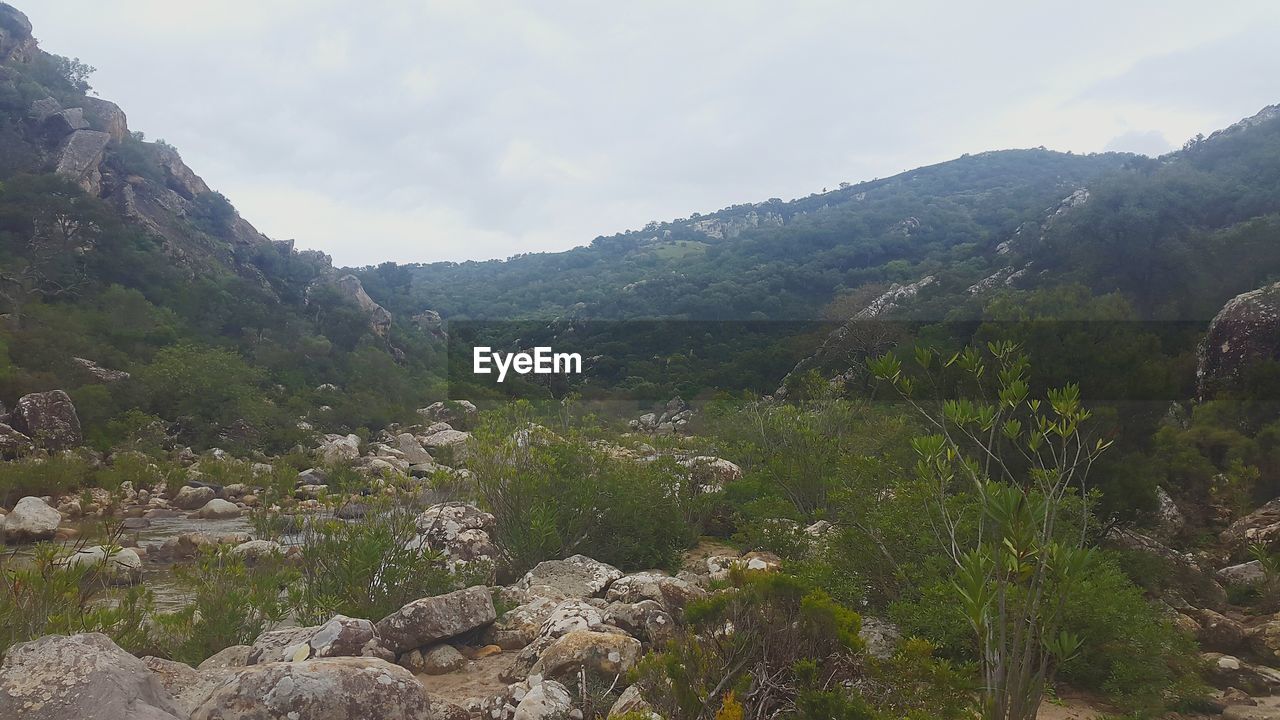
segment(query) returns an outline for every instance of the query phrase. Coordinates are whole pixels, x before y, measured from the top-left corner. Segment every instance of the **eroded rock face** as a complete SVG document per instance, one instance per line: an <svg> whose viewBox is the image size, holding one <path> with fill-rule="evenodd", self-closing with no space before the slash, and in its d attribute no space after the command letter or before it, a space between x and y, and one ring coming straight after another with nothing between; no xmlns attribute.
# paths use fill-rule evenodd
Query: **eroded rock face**
<svg viewBox="0 0 1280 720"><path fill-rule="evenodd" d="M31 543L53 539L61 519L59 512L38 498L29 496L21 499L4 519L3 529L5 542L11 544Z"/></svg>
<svg viewBox="0 0 1280 720"><path fill-rule="evenodd" d="M536 593L540 587L550 587L563 596L573 598L585 598L599 596L614 582L623 576L621 571L612 566L582 555L574 555L562 560L544 561L525 574L516 584L516 588Z"/></svg>
<svg viewBox="0 0 1280 720"><path fill-rule="evenodd" d="M489 589L484 586L475 586L447 594L415 600L378 622L376 628L384 646L396 654L438 642L487 625L497 619Z"/></svg>
<svg viewBox="0 0 1280 720"><path fill-rule="evenodd" d="M369 315L371 328L377 335L385 337L390 329L392 321L392 315L367 294L358 277L349 274L335 280L335 285L342 293L355 302L358 307Z"/></svg>
<svg viewBox="0 0 1280 720"><path fill-rule="evenodd" d="M119 648L106 635L92 633L71 636L51 635L10 647L0 668L0 717L28 720L60 720L100 718L117 718L135 720L174 720L187 717L159 680L142 661Z"/></svg>
<svg viewBox="0 0 1280 720"><path fill-rule="evenodd" d="M1244 369L1257 361L1280 359L1280 282L1239 295L1228 302L1210 323L1206 337L1201 346L1197 370L1198 394L1204 400L1218 390L1230 387Z"/></svg>
<svg viewBox="0 0 1280 720"><path fill-rule="evenodd" d="M93 195L98 195L101 191L101 175L99 168L103 158L103 154L111 137L108 133L93 130L79 129L71 133L63 143L58 153L55 173L79 184L85 191Z"/></svg>
<svg viewBox="0 0 1280 720"><path fill-rule="evenodd" d="M376 658L339 657L295 662L255 665L236 672L191 714L191 720L274 720L278 718L293 720L364 720L369 717L384 720L435 720L431 699L424 688L407 670Z"/></svg>
<svg viewBox="0 0 1280 720"><path fill-rule="evenodd" d="M13 412L13 427L43 447L55 451L67 449L81 444L83 440L79 418L70 397L62 389L44 392L28 394L19 399Z"/></svg>

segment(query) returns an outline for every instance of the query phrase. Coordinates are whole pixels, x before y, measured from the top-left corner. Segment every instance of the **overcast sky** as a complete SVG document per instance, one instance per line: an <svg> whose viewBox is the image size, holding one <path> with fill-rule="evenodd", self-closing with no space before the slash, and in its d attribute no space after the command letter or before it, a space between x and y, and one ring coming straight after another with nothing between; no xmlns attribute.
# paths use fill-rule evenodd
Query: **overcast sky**
<svg viewBox="0 0 1280 720"><path fill-rule="evenodd" d="M1280 101L1279 2L979 2L598 2L468 2L284 0L181 2L170 0L10 0L30 17L44 48L97 66L92 82L100 95L123 106L134 129L177 145L187 163L267 235L331 253L339 265L490 258L570 247L646 223L773 197L791 198L988 149L1040 146L1083 153L1113 149L1158 154Z"/></svg>

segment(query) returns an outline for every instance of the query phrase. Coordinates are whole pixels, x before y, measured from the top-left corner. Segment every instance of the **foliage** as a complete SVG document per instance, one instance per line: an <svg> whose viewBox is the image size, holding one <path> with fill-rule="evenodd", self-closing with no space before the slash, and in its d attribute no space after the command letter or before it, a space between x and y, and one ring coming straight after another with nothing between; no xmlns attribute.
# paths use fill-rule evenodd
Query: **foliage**
<svg viewBox="0 0 1280 720"><path fill-rule="evenodd" d="M296 578L296 572L284 569L281 556L259 558L251 565L230 546L218 546L204 550L194 565L175 567L179 585L191 594L193 600L180 611L158 615L155 620L157 652L168 658L193 665L231 645L250 644L263 632L282 622L289 612L283 600L284 589Z"/></svg>
<svg viewBox="0 0 1280 720"><path fill-rule="evenodd" d="M714 717L719 713L744 712L753 717L763 717L793 707L801 693L832 691L850 674L852 659L862 647L859 616L797 578L780 573L734 573L734 587L689 604L684 611L688 627L662 651L644 658L638 670L638 680L643 694L660 715L677 720Z"/></svg>
<svg viewBox="0 0 1280 720"><path fill-rule="evenodd" d="M59 562L64 549L52 543L40 543L35 546L29 559L19 558L14 551L0 561L0 657L11 645L50 634L105 633L126 650L136 651L144 647L148 638L146 619L152 604L152 596L142 587L129 588L110 603L102 602L109 589L103 570L108 557L104 555L103 565L80 564L68 565Z"/></svg>
<svg viewBox="0 0 1280 720"><path fill-rule="evenodd" d="M361 519L348 522L329 517L304 517L296 534L301 554L298 566L301 578L288 588L288 606L300 622L310 624L324 622L337 613L353 617L382 618L413 600L457 589L459 581L444 565L439 556L418 542L414 511L404 506L381 503L370 499L370 508Z"/></svg>
<svg viewBox="0 0 1280 720"><path fill-rule="evenodd" d="M982 674L983 717L997 720L1034 718L1056 667L1081 651L1083 639L1064 626L1064 610L1094 566L1095 555L1085 544L1089 505L1070 503L1072 492L1087 496L1088 469L1110 443L1085 441L1082 425L1091 415L1082 407L1076 385L1049 391L1046 404L1029 396L1029 361L1012 342L988 344L989 359L971 348L953 355L938 371L956 368L983 393L977 401L964 398L943 401L936 411L916 401L916 381L904 373L900 361L888 354L870 365L876 376L890 383L936 428L936 434L919 437L913 444L918 455L917 474L936 483L936 500L928 510L935 517L935 533L957 568L955 583L966 619L977 636ZM945 498L957 492L973 493L981 509L978 544L966 548L958 520L952 516ZM928 374L939 360L929 349L916 350L916 363ZM936 375L925 375L932 387L940 385Z"/></svg>
<svg viewBox="0 0 1280 720"><path fill-rule="evenodd" d="M507 554L508 570L519 575L540 561L581 553L628 570L674 566L681 551L691 545L696 535L693 521L698 515L699 498L686 486L686 474L669 460L645 463L614 459L577 437L562 438L531 422L531 408L525 402L482 417L468 465L476 474L476 493L496 518L495 539Z"/></svg>

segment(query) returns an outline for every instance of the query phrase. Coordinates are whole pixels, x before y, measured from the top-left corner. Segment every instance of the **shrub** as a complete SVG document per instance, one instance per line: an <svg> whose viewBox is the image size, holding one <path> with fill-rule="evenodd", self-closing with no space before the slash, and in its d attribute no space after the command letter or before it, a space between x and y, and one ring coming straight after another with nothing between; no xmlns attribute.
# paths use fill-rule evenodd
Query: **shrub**
<svg viewBox="0 0 1280 720"><path fill-rule="evenodd" d="M412 600L451 591L462 585L463 581L446 568L438 555L420 544L415 523L416 513L407 508L371 499L369 510L362 519L348 522L328 517L302 518L299 531L301 548L300 577L288 590L288 604L300 623L325 622L335 614L379 620Z"/></svg>
<svg viewBox="0 0 1280 720"><path fill-rule="evenodd" d="M852 676L852 659L861 648L859 615L834 602L827 594L794 577L779 573L733 572L733 587L689 604L684 610L688 627L661 652L648 656L638 668L638 681L643 694L661 716L680 720L707 717L716 709L733 714L740 698L749 717L768 717L793 704L803 693L827 693Z"/></svg>
<svg viewBox="0 0 1280 720"><path fill-rule="evenodd" d="M193 566L178 566L175 571L180 585L192 593L193 601L180 611L156 616L156 652L171 659L194 665L228 646L252 643L261 633L282 621L287 615L287 608L283 600L283 590L296 578L297 572L283 568L282 558L260 558L251 566L227 545L203 551Z"/></svg>
<svg viewBox="0 0 1280 720"><path fill-rule="evenodd" d="M136 651L148 645L147 617L152 605L152 596L143 587L132 587L117 595L112 602L104 602L108 587L103 578L102 567L85 564L66 566L57 563L64 550L55 544L40 543L34 547L30 560L19 560L14 552L0 562L0 657L11 645L49 634L104 633L126 650Z"/></svg>

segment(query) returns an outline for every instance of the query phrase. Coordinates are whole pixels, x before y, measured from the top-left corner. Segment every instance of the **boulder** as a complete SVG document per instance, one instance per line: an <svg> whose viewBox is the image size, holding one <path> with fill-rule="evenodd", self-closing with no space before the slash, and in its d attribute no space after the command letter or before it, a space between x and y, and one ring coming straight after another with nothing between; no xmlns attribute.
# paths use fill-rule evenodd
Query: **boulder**
<svg viewBox="0 0 1280 720"><path fill-rule="evenodd" d="M613 717L635 713L652 717L653 709L650 703L645 700L638 685L631 685L622 692L609 710L608 717Z"/></svg>
<svg viewBox="0 0 1280 720"><path fill-rule="evenodd" d="M419 599L409 603L377 623L377 631L385 647L398 654L456 636L487 625L497 619L489 589L484 586L475 586L443 595Z"/></svg>
<svg viewBox="0 0 1280 720"><path fill-rule="evenodd" d="M53 539L61 521L61 516L59 512L39 498L28 496L19 500L12 510L4 519L4 538L6 543L13 544L31 543Z"/></svg>
<svg viewBox="0 0 1280 720"><path fill-rule="evenodd" d="M223 499L217 498L210 500L197 511L194 516L201 519L227 519L239 517L241 515L241 511L239 507L233 503Z"/></svg>
<svg viewBox="0 0 1280 720"><path fill-rule="evenodd" d="M543 680L532 687L519 702L515 710L512 720L562 720L569 717L574 708L571 696L565 686L553 680Z"/></svg>
<svg viewBox="0 0 1280 720"><path fill-rule="evenodd" d="M453 427L468 428L478 415L478 409L472 402L465 400L437 401L424 408L418 409L417 413L428 423L444 422Z"/></svg>
<svg viewBox="0 0 1280 720"><path fill-rule="evenodd" d="M1224 584L1250 587L1261 585L1267 578L1260 562L1256 560L1247 562L1223 568L1217 571L1216 576Z"/></svg>
<svg viewBox="0 0 1280 720"><path fill-rule="evenodd" d="M316 468L309 468L309 469L299 472L296 481L296 485L301 486L321 486L327 484L327 475L323 470Z"/></svg>
<svg viewBox="0 0 1280 720"><path fill-rule="evenodd" d="M478 563L496 563L500 551L492 541L487 531L495 525L495 517L468 503L450 502L431 506L416 518L416 526L428 548L443 555L452 567Z"/></svg>
<svg viewBox="0 0 1280 720"><path fill-rule="evenodd" d="M537 597L506 612L485 630L483 639L487 643L496 644L504 650L518 650L530 644L538 635L541 627L559 603L558 599L543 597Z"/></svg>
<svg viewBox="0 0 1280 720"><path fill-rule="evenodd" d="M1248 629L1246 641L1249 649L1254 658L1269 665L1280 664L1280 618L1273 618L1259 625ZM1240 629L1240 635L1246 635L1246 631ZM1219 650L1215 647L1205 647L1210 650Z"/></svg>
<svg viewBox="0 0 1280 720"><path fill-rule="evenodd" d="M67 566L87 566L101 573L101 577L111 585L132 585L142 581L142 560L133 548L116 548L108 557L108 548L98 545L84 548L62 560Z"/></svg>
<svg viewBox="0 0 1280 720"><path fill-rule="evenodd" d="M199 671L183 663L155 657L148 656L141 659L160 681L165 690L174 698L175 703L181 711L180 717L186 718L210 696L213 692L233 671L229 669L209 669Z"/></svg>
<svg viewBox="0 0 1280 720"><path fill-rule="evenodd" d="M467 444L471 437L471 433L450 429L442 429L424 436L420 440L423 445L433 456L438 455L443 457L442 462L457 463L465 460L466 456Z"/></svg>
<svg viewBox="0 0 1280 720"><path fill-rule="evenodd" d="M107 636L97 633L70 636L50 635L10 647L0 667L0 717L27 720L88 720L92 718L140 720L175 720L188 717L145 663L116 646Z"/></svg>
<svg viewBox="0 0 1280 720"><path fill-rule="evenodd" d="M623 576L621 571L612 566L582 555L574 555L562 560L543 561L526 573L516 584L516 588L532 592L537 588L544 586L552 588L565 597L580 598L594 597L603 593L613 583Z"/></svg>
<svg viewBox="0 0 1280 720"><path fill-rule="evenodd" d="M178 492L169 502L173 507L185 510L195 510L203 507L214 499L216 494L213 488L205 486L198 487L184 486Z"/></svg>
<svg viewBox="0 0 1280 720"><path fill-rule="evenodd" d="M675 621L662 605L652 600L643 600L637 603L624 603L618 602L610 603L604 613L604 622L617 627L637 638L654 646L660 646L673 637L676 629Z"/></svg>
<svg viewBox="0 0 1280 720"><path fill-rule="evenodd" d="M610 601L634 603L644 600L652 600L657 602L674 615L680 613L689 601L706 596L706 591L685 580L671 576L659 571L647 571L621 577L609 587L605 597Z"/></svg>
<svg viewBox="0 0 1280 720"><path fill-rule="evenodd" d="M1245 369L1258 361L1280 359L1280 283L1275 283L1237 296L1226 303L1210 323L1206 336L1200 347L1196 374L1198 395L1202 400L1211 397L1216 391L1233 385Z"/></svg>
<svg viewBox="0 0 1280 720"><path fill-rule="evenodd" d="M283 547L276 541L258 539L239 544L231 551L235 554L244 557L249 561L256 561L283 553Z"/></svg>
<svg viewBox="0 0 1280 720"><path fill-rule="evenodd" d="M254 646L248 645L235 645L223 649L201 662L197 668L202 671L244 667L248 665L248 657Z"/></svg>
<svg viewBox="0 0 1280 720"><path fill-rule="evenodd" d="M1259 544L1270 547L1280 541L1280 498L1276 498L1264 504L1247 515L1238 519L1220 534L1220 540L1232 550L1239 551L1254 544Z"/></svg>
<svg viewBox="0 0 1280 720"><path fill-rule="evenodd" d="M360 280L354 275L349 274L338 278L335 282L335 286L369 316L370 327L373 332L381 337L385 337L390 330L393 319L391 313L372 299L363 288Z"/></svg>
<svg viewBox="0 0 1280 720"><path fill-rule="evenodd" d="M1227 653L1238 653L1246 643L1246 630L1239 622L1210 609L1192 609L1187 611L1197 623L1198 627L1196 635L1202 649Z"/></svg>
<svg viewBox="0 0 1280 720"><path fill-rule="evenodd" d="M39 445L53 451L63 450L78 445L83 441L79 419L70 397L62 389L25 395L19 399L12 413L12 427L30 438Z"/></svg>
<svg viewBox="0 0 1280 720"><path fill-rule="evenodd" d="M5 423L0 423L0 459L13 459L32 452L34 448L34 444L29 437Z"/></svg>
<svg viewBox="0 0 1280 720"><path fill-rule="evenodd" d="M98 382L105 383L111 383L123 381L131 378L131 374L127 372L123 371L106 368L101 366L93 360L77 357L72 357L72 363L82 369L89 377Z"/></svg>
<svg viewBox="0 0 1280 720"><path fill-rule="evenodd" d="M460 669L466 665L467 659L452 646L442 643L426 649L421 652L421 662L422 672L431 675L438 675L450 673Z"/></svg>
<svg viewBox="0 0 1280 720"><path fill-rule="evenodd" d="M425 450L420 442L410 433L402 433L396 436L396 449L402 453L403 459L412 465L428 463L434 462L432 456Z"/></svg>
<svg viewBox="0 0 1280 720"><path fill-rule="evenodd" d="M859 636L864 641L867 653L876 658L882 660L890 658L897 650L903 638L900 629L892 623L872 616L863 616Z"/></svg>
<svg viewBox="0 0 1280 720"><path fill-rule="evenodd" d="M117 143L122 142L128 133L127 120L126 115L119 106L114 103L92 96L87 96L79 100L83 106L84 115L94 130L105 132L109 135L112 142Z"/></svg>
<svg viewBox="0 0 1280 720"><path fill-rule="evenodd" d="M1270 694L1280 688L1280 671L1264 666L1250 664L1234 656L1212 652L1201 653L1206 678L1212 686L1219 688L1236 687L1255 694Z"/></svg>
<svg viewBox="0 0 1280 720"><path fill-rule="evenodd" d="M545 650L532 669L530 673L547 677L561 677L571 671L581 668L604 675L619 675L629 672L641 658L641 642L625 634L580 630L571 632L556 640Z"/></svg>
<svg viewBox="0 0 1280 720"><path fill-rule="evenodd" d="M353 657L338 657L286 663L270 663L246 667L232 675L192 713L191 720L273 720L277 718L292 720L364 720L368 718L383 720L436 720L432 701L420 682L404 669L377 658Z"/></svg>
<svg viewBox="0 0 1280 720"><path fill-rule="evenodd" d="M681 463L690 470L690 476L700 492L717 492L723 490L728 483L741 479L742 471L739 466L729 461L714 456L697 456L686 460Z"/></svg>
<svg viewBox="0 0 1280 720"><path fill-rule="evenodd" d="M326 464L335 465L353 460L360 455L360 438L352 433L345 436L337 435L327 435L319 450L321 457Z"/></svg>
<svg viewBox="0 0 1280 720"><path fill-rule="evenodd" d="M245 663L249 665L273 662L294 662L318 658L341 657L356 657L365 655L371 641L377 641L377 634L373 624L368 620L337 615L320 626L284 629L265 633L255 641Z"/></svg>

